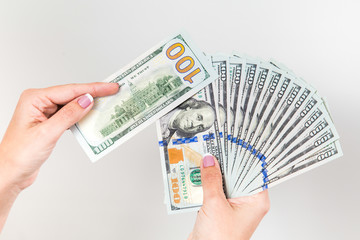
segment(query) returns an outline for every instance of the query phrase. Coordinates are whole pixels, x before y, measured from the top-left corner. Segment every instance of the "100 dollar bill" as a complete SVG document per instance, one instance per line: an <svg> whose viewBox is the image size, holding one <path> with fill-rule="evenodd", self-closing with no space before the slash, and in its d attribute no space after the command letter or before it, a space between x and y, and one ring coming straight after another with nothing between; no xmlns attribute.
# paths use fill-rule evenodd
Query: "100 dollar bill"
<svg viewBox="0 0 360 240"><path fill-rule="evenodd" d="M160 43L125 67L104 80L104 82L118 82L121 86L120 90L116 95L105 97L95 99L94 106L86 117L71 128L74 134L89 157L93 162L99 159L123 143L149 125L207 85L217 78L217 76L208 60L205 58L204 54L195 48L188 38L182 34L178 34Z"/></svg>
<svg viewBox="0 0 360 240"><path fill-rule="evenodd" d="M331 161L344 155L343 154L340 144L339 139L333 142L322 148L317 152L303 159L298 163L289 168L283 170L271 177L268 181L268 187L272 187L276 185L299 175ZM257 187L256 189L250 190L252 194L262 191L262 187Z"/></svg>
<svg viewBox="0 0 360 240"><path fill-rule="evenodd" d="M212 154L219 160L220 166L223 166L222 140L220 139L219 126L224 123L218 117L218 101L214 86L214 82L200 91L195 95L161 118L157 123L157 128L165 187L167 204L169 213L197 210L202 205L203 195L201 183L200 166L202 157L206 154Z"/></svg>

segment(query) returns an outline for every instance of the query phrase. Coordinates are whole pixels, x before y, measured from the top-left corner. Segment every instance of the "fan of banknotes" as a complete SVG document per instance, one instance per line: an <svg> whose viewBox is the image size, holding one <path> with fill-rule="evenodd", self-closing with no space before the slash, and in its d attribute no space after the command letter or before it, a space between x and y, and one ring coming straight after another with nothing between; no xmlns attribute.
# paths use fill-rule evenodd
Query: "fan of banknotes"
<svg viewBox="0 0 360 240"><path fill-rule="evenodd" d="M91 160L96 161L156 121L165 186L165 200L169 213L196 210L202 205L203 196L201 184L200 166L202 157L206 154L213 154L220 163L224 184L224 192L228 198L254 194L341 156L342 152L334 125L326 101L306 82L284 66L274 61L267 62L262 60L238 54L207 56L196 48L185 33L174 35L160 43L120 70L103 81L110 82L118 82L121 87L119 93L109 97L97 98L91 111L86 117L71 128L77 139Z"/></svg>
<svg viewBox="0 0 360 240"><path fill-rule="evenodd" d="M337 133L331 118L326 102L319 95L313 87L284 66L273 61L267 62L249 57L236 55L216 55L209 58L217 74L217 79L157 121L157 126L164 174L166 203L170 212L196 210L201 206L203 197L201 185L200 168L202 156L209 152L219 160L224 182L224 190L228 198L232 198L256 193L329 161L342 155Z"/></svg>

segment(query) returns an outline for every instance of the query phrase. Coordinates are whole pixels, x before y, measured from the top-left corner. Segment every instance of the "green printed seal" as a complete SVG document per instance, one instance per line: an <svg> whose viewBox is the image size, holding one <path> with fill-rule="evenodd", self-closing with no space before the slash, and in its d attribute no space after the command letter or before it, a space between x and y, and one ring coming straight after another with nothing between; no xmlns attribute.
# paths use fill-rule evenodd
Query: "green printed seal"
<svg viewBox="0 0 360 240"><path fill-rule="evenodd" d="M200 186L201 184L201 178L200 169L197 169L193 170L190 174L190 181L195 185Z"/></svg>

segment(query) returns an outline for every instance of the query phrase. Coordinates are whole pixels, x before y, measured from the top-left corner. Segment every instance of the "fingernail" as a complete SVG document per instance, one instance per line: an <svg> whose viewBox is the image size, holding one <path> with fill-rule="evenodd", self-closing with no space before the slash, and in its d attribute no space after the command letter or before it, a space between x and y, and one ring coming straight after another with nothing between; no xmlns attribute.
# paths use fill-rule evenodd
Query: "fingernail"
<svg viewBox="0 0 360 240"><path fill-rule="evenodd" d="M85 94L85 95L79 98L78 103L81 107L85 109L86 108L93 102L93 97L89 94Z"/></svg>
<svg viewBox="0 0 360 240"><path fill-rule="evenodd" d="M215 160L213 156L211 155L205 155L203 159L203 166L204 168L214 166L215 164Z"/></svg>
<svg viewBox="0 0 360 240"><path fill-rule="evenodd" d="M119 88L122 86L118 83L120 82L113 82L118 85L116 86Z"/></svg>

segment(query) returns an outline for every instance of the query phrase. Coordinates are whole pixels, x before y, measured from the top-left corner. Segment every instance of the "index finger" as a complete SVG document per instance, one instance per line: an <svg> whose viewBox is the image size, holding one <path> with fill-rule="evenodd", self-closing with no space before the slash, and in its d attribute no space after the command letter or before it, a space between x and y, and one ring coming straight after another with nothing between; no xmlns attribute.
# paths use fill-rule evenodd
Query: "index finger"
<svg viewBox="0 0 360 240"><path fill-rule="evenodd" d="M97 83L79 84L70 84L55 86L43 89L45 95L49 100L55 104L62 105L66 104L74 99L87 93L94 97L99 97L111 95L117 93L119 89L119 84L117 83L95 82Z"/></svg>

